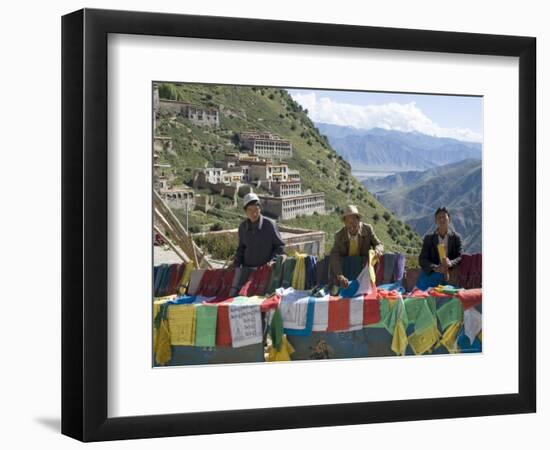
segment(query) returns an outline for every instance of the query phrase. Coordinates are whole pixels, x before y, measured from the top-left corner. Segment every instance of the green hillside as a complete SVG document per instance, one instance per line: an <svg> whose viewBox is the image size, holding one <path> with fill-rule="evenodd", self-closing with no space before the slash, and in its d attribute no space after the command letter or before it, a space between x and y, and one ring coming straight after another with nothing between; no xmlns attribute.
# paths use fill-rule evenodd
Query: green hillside
<svg viewBox="0 0 550 450"><path fill-rule="evenodd" d="M414 230L391 214L351 173L350 165L331 148L326 137L321 135L304 110L295 102L285 90L275 88L190 84L177 85L164 83L159 85L160 97L192 103L204 107L217 107L220 111L220 128L200 127L183 118L172 119L163 116L157 122L156 135L169 136L173 141L173 152L162 152L160 162L170 163L177 182L191 185L194 169L213 165L214 161L222 159L225 152L239 150L237 134L243 131L269 131L291 141L293 148L293 157L288 160L289 169L300 170L303 191L324 192L327 212L327 216L317 215L293 219L282 223L305 228L324 230L327 234L327 251L331 248L333 235L342 225L338 214L346 204L356 204L363 215L363 221L373 224L376 232L388 251L397 251L417 255L421 244L420 238ZM189 215L189 225L192 232L201 229L223 229L236 227L243 216L241 207L234 209L230 207L230 199L214 196L215 208L206 214L193 210ZM182 218L183 212L177 211Z"/></svg>

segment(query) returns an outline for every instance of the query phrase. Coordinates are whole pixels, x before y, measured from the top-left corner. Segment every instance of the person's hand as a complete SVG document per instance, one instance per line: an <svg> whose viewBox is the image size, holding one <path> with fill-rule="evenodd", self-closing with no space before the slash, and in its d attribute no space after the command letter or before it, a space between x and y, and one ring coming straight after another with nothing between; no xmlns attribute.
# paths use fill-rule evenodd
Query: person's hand
<svg viewBox="0 0 550 450"><path fill-rule="evenodd" d="M275 263L276 262L272 260L272 261L267 262L266 265L268 267L272 267Z"/></svg>
<svg viewBox="0 0 550 450"><path fill-rule="evenodd" d="M442 264L439 264L434 270L434 271L439 273L443 273L443 274L447 272L447 268Z"/></svg>
<svg viewBox="0 0 550 450"><path fill-rule="evenodd" d="M383 251L379 249L375 249L375 255L379 258L383 255Z"/></svg>
<svg viewBox="0 0 550 450"><path fill-rule="evenodd" d="M349 285L349 280L343 275L339 275L337 278L338 284L342 287L347 288Z"/></svg>
<svg viewBox="0 0 550 450"><path fill-rule="evenodd" d="M451 266L451 262L447 256L444 260L444 265L448 268L452 267Z"/></svg>

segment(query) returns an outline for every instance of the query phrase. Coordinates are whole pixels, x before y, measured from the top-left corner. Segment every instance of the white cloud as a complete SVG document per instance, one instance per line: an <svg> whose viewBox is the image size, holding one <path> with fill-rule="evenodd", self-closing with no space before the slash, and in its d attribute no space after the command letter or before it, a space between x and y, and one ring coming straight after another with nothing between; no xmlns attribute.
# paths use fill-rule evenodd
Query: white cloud
<svg viewBox="0 0 550 450"><path fill-rule="evenodd" d="M318 97L312 92L305 94L292 94L293 99L304 108L308 110L309 116L313 121L362 129L380 128L408 132L415 131L433 136L454 138L463 141L482 142L482 136L468 129L460 128L444 128L439 126L428 117L412 102L406 104L390 103L379 105L357 105L335 102L326 97Z"/></svg>

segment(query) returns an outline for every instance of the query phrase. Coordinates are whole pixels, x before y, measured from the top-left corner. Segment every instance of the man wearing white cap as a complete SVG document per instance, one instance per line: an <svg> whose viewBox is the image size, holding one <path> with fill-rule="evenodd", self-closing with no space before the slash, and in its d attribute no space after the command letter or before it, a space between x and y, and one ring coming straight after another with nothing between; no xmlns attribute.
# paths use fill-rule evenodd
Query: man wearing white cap
<svg viewBox="0 0 550 450"><path fill-rule="evenodd" d="M349 256L364 256L368 257L370 248L373 248L378 256L383 255L383 246L381 242L375 234L372 225L361 222L361 216L356 206L352 205L348 205L341 216L345 226L339 230L335 235L334 243L330 255L330 263L331 271L335 280L336 284L344 288L348 287L349 281L343 274L341 258Z"/></svg>
<svg viewBox="0 0 550 450"><path fill-rule="evenodd" d="M260 198L254 193L248 193L243 200L243 205L247 218L239 225L238 232L239 243L234 260L233 266L238 267L258 267L270 262L273 262L277 256L283 253L285 245L279 232L276 223L261 214Z"/></svg>

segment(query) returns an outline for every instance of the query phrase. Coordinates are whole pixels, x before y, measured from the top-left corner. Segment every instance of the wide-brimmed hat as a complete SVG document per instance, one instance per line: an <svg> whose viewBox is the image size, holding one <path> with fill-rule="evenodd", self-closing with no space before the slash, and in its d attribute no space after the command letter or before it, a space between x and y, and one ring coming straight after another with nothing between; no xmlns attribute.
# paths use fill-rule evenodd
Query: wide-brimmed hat
<svg viewBox="0 0 550 450"><path fill-rule="evenodd" d="M361 216L359 212L357 207L354 205L347 205L342 213L342 219L349 215L353 215L357 216L358 219L361 219Z"/></svg>
<svg viewBox="0 0 550 450"><path fill-rule="evenodd" d="M260 204L260 200L258 196L254 193L250 193L246 194L243 200L243 208L246 209L246 208L249 204L253 202L258 202L256 203Z"/></svg>

